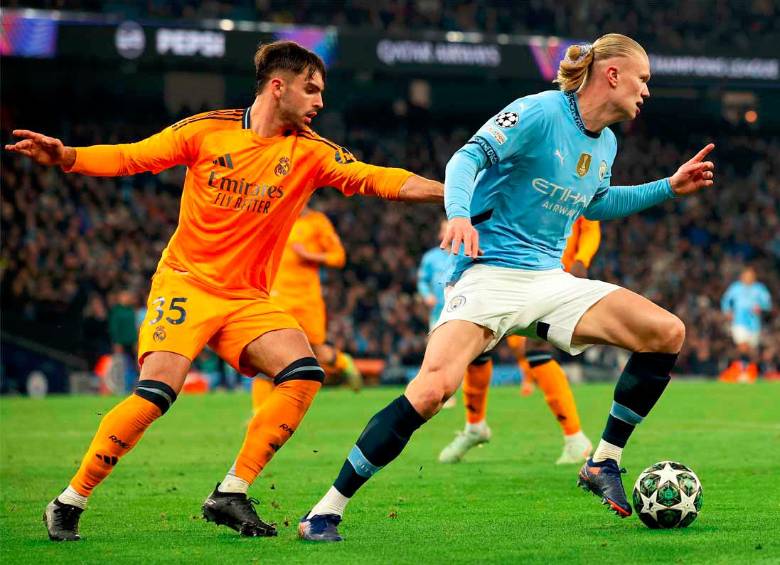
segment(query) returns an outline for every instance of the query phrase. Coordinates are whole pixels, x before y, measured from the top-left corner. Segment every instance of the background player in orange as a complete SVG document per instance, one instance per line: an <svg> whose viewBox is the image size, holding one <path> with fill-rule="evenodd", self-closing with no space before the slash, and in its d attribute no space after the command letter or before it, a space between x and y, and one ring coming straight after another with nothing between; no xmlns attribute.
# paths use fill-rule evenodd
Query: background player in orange
<svg viewBox="0 0 780 565"><path fill-rule="evenodd" d="M148 427L172 406L194 359L206 344L244 375L273 374L276 387L249 424L243 444L232 467L203 505L204 517L250 536L276 536L275 527L260 520L246 494L249 486L297 428L325 376L297 322L268 296L291 228L315 188L332 185L348 195L360 193L408 201L442 201L443 186L402 169L378 167L358 162L348 151L314 133L308 126L323 107L325 65L317 55L292 42L278 42L260 47L255 55L256 98L250 108L203 113L179 122L146 139L130 144L70 148L57 139L24 129L12 132L23 140L5 147L44 165L62 166L63 171L97 176L122 176L146 171L157 172L175 165L187 165L178 226L162 256L149 293L148 312L139 333L140 378L134 393L104 416L77 472L66 489L47 506L43 517L51 540L79 540L78 520L92 491L139 440Z"/></svg>
<svg viewBox="0 0 780 565"><path fill-rule="evenodd" d="M534 342L534 349L526 353L527 338L520 335L508 335L507 342L515 355L523 378L523 392L529 394L532 381L537 383L544 394L547 404L561 427L564 438L564 448L556 464L581 463L587 459L592 449L592 444L582 431L575 401L569 383L561 366L552 356L551 350L542 342ZM464 403L466 410L466 426L441 452L438 460L443 463L454 463L460 461L471 448L488 442L491 437L491 431L486 422L487 398L493 365L490 353L483 353L469 366L463 384ZM585 278L592 259L598 249L601 237L599 222L580 217L574 224L562 258L563 268L578 277Z"/></svg>
<svg viewBox="0 0 780 565"><path fill-rule="evenodd" d="M360 390L362 383L362 378L351 357L347 354L325 343L327 331L326 309L320 281L320 267L343 268L346 261L345 250L331 222L325 214L306 205L297 219L287 240L271 293L275 302L295 318L305 333L318 361L328 375L342 376L354 390ZM258 376L252 381L252 402L253 412L257 411L273 389L273 383L269 379Z"/></svg>

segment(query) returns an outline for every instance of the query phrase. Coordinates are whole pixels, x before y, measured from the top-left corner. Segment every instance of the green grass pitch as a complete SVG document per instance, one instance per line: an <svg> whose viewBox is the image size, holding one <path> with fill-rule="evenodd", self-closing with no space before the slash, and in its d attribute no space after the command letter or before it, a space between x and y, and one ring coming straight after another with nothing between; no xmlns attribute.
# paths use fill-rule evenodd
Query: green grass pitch
<svg viewBox="0 0 780 565"><path fill-rule="evenodd" d="M152 563L157 562L260 563L597 563L779 563L780 559L780 384L764 383L748 386L673 381L662 401L635 434L624 457L629 488L642 469L661 459L679 460L696 470L704 486L704 511L688 530L650 531L635 516L621 521L575 485L577 468L553 465L562 445L558 429L539 392L522 399L516 387L491 389L489 420L494 433L493 442L472 452L465 462L451 466L439 465L436 454L463 424L462 406L445 411L418 431L401 457L380 473L354 498L341 528L346 542L326 546L297 541L296 521L328 488L367 419L398 394L401 389L370 389L357 395L345 390L323 390L299 430L249 491L260 500L259 515L281 527L278 539L248 539L200 520L200 504L229 466L241 442L249 410L249 395L237 392L183 398L148 433L93 496L81 522L81 543L49 543L40 518L45 504L65 486L97 426L101 414L116 402L115 398L61 397L41 400L0 398L0 558L3 563ZM590 385L575 387L584 429L596 440L610 404L612 386Z"/></svg>

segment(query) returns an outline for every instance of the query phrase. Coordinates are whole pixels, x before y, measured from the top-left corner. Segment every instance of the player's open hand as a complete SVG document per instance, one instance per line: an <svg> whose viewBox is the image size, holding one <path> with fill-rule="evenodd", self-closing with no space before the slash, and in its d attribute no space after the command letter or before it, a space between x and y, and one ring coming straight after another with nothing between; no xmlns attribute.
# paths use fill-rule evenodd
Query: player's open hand
<svg viewBox="0 0 780 565"><path fill-rule="evenodd" d="M18 153L27 156L39 164L50 166L54 165L65 166L71 166L75 160L75 151L71 148L64 146L61 140L28 130L13 130L13 136L24 138L13 144L4 145L6 150Z"/></svg>
<svg viewBox="0 0 780 565"><path fill-rule="evenodd" d="M448 251L452 254L458 255L459 253L461 244L463 244L464 255L475 258L481 254L479 250L479 235L476 229L472 226L469 218L461 217L457 217L448 221L444 237L441 243L440 248Z"/></svg>
<svg viewBox="0 0 780 565"><path fill-rule="evenodd" d="M701 150L691 159L680 167L677 171L670 179L670 183L673 191L676 195L681 196L695 193L702 189L714 185L714 163L710 161L704 161L705 157L714 149L715 145L710 143Z"/></svg>

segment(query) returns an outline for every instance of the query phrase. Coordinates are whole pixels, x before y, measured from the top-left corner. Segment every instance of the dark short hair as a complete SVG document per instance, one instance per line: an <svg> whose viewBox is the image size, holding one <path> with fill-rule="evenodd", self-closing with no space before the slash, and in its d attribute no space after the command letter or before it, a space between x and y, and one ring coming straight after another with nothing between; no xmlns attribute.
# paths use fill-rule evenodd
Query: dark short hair
<svg viewBox="0 0 780 565"><path fill-rule="evenodd" d="M292 41L277 41L259 47L254 56L254 61L256 73L255 78L256 82L255 86L256 94L260 93L275 71L288 71L296 75L304 72L308 72L307 78L311 78L317 71L325 79L325 66L323 60L313 52Z"/></svg>

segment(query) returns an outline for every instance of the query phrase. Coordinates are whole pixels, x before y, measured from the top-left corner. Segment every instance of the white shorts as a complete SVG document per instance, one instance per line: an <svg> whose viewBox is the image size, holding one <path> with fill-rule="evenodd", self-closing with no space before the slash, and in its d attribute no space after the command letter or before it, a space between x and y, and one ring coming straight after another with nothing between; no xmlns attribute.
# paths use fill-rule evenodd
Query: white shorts
<svg viewBox="0 0 780 565"><path fill-rule="evenodd" d="M737 325L731 325L731 331L733 340L737 345L746 344L755 349L760 345L760 332L753 331L743 326Z"/></svg>
<svg viewBox="0 0 780 565"><path fill-rule="evenodd" d="M602 298L621 287L605 282L575 277L561 269L542 271L530 271L483 265L477 265L468 269L454 285L447 288L445 295L445 306L434 329L451 320L465 320L490 329L494 335L493 340L486 346L485 351L492 349L510 331L533 338L541 337L562 350L574 355L582 353L589 345L572 345L571 341L575 327L585 312Z"/></svg>

